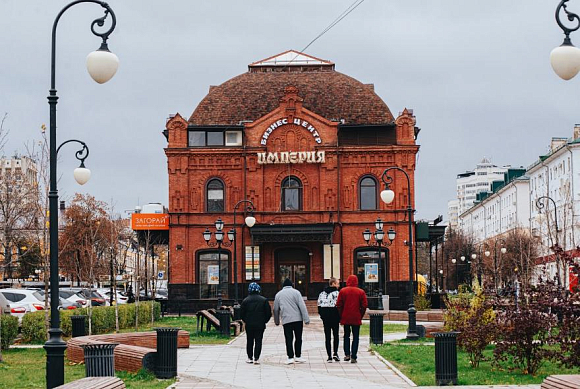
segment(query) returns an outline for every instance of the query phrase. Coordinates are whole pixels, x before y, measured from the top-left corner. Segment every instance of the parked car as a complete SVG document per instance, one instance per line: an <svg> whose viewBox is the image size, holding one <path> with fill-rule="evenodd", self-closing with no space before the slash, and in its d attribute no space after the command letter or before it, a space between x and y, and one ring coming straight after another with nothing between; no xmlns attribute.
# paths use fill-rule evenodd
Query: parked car
<svg viewBox="0 0 580 389"><path fill-rule="evenodd" d="M105 298L94 290L92 292L88 289L82 288L67 288L59 290L61 298L65 299L71 302L76 302L82 305L82 307L87 307L90 300L92 306L102 306L106 304Z"/></svg>
<svg viewBox="0 0 580 389"><path fill-rule="evenodd" d="M0 293L4 295L4 297L12 303L17 305L26 307L27 312L33 312L41 310L44 310L44 301L36 295L37 291L35 290L25 289L9 288L7 289L1 289Z"/></svg>
<svg viewBox="0 0 580 389"><path fill-rule="evenodd" d="M9 300L5 297L3 293L0 293L0 309L3 314L7 314L18 317L19 322L21 322L23 317L27 312L27 308L24 306L18 305L18 303L14 303Z"/></svg>
<svg viewBox="0 0 580 389"><path fill-rule="evenodd" d="M70 310L83 307L81 303L76 302L72 302L65 299L61 297L59 297L59 304L58 308L59 310L70 309ZM42 301L44 301L44 294L45 294L44 290L39 290L34 293L36 293L38 298ZM49 297L49 305L50 303L50 295Z"/></svg>
<svg viewBox="0 0 580 389"><path fill-rule="evenodd" d="M116 297L113 298L113 301L119 304L125 304L128 302L128 298L124 292L117 290ZM100 288L96 291L106 299L106 305L110 305L110 301L111 293L110 289L104 288Z"/></svg>

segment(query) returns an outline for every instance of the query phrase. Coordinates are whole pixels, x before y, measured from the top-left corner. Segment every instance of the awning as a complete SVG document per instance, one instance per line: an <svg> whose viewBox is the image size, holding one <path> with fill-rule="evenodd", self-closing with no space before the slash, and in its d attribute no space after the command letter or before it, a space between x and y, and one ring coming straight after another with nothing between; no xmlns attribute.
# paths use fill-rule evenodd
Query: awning
<svg viewBox="0 0 580 389"><path fill-rule="evenodd" d="M327 223L322 224L302 224L280 225L256 225L250 229L252 235L255 243L282 242L330 242L331 237L333 230L333 224Z"/></svg>

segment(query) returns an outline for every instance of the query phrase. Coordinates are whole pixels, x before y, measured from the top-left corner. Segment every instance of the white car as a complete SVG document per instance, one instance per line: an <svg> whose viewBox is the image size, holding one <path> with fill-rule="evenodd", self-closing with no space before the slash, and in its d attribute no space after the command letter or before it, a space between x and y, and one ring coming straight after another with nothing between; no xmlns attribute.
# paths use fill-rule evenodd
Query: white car
<svg viewBox="0 0 580 389"><path fill-rule="evenodd" d="M0 292L0 313L10 315L17 317L20 324L23 316L27 313L27 307L18 305L18 303L14 303L9 300Z"/></svg>
<svg viewBox="0 0 580 389"><path fill-rule="evenodd" d="M96 291L106 299L106 305L109 306L110 302L111 292L109 288L100 288ZM115 301L119 304L126 304L128 301L128 297L122 292L118 290L117 289L116 297L118 298L113 298L113 301Z"/></svg>
<svg viewBox="0 0 580 389"><path fill-rule="evenodd" d="M28 312L35 312L40 310L44 310L44 301L40 299L37 295L37 291L35 290L23 289L10 288L6 289L0 289L0 292L9 302L15 306L24 307L27 311L21 314L23 315Z"/></svg>
<svg viewBox="0 0 580 389"><path fill-rule="evenodd" d="M81 307L84 308L88 306L88 299L84 297L78 289L60 289L59 292L60 298L68 301L71 302L80 304Z"/></svg>

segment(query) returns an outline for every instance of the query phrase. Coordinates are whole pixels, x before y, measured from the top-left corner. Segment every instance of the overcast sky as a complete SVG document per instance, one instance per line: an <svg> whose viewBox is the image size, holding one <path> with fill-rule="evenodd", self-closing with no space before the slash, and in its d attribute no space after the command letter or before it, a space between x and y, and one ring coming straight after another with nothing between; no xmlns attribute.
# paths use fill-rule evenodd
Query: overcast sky
<svg viewBox="0 0 580 389"><path fill-rule="evenodd" d="M495 163L527 166L545 152L551 136L571 136L574 123L579 122L580 76L566 83L554 74L549 63L549 51L562 43L563 35L553 16L558 0L457 0L451 1L367 0L305 52L336 63L336 69L365 83L375 83L375 91L387 104L395 116L406 107L414 109L421 132L416 176L417 218L432 219L447 212L447 201L455 197L455 174L472 168L485 155ZM91 80L85 69L85 55L98 48L101 41L90 33L90 21L102 15L101 6L83 3L68 10L59 23L57 48L58 142L71 138L85 140L92 151L86 165L93 171L90 182L80 189L71 175L77 165L72 144L61 153L59 165L61 198L70 199L75 191L89 192L99 199L114 202L119 213L148 202L168 203L168 183L162 131L168 114L177 112L188 118L209 89L247 70L247 64L289 49L300 50L354 1L350 0L238 1L189 1L109 0L117 16L117 27L109 40L109 48L120 57L120 70L110 82L101 86ZM0 61L0 113L9 113L5 125L11 131L6 153L24 152L24 142L38 139L41 125L48 122L48 96L50 69L50 33L54 17L70 1L50 0L0 0ZM570 2L569 9L580 13L580 3ZM571 41L580 45L580 33L574 33Z"/></svg>

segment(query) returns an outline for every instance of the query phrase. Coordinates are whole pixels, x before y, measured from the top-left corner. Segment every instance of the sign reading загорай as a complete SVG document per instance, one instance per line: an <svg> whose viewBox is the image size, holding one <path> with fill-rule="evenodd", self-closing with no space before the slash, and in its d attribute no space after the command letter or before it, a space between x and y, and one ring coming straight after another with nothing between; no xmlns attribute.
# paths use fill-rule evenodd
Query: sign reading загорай
<svg viewBox="0 0 580 389"><path fill-rule="evenodd" d="M290 122L288 118L284 118L276 121L269 126L266 130L263 135L260 143L265 146L270 135L275 129L285 125L292 124L302 127L311 133L317 145L322 143L320 135L314 126L305 120L299 118L295 118Z"/></svg>

